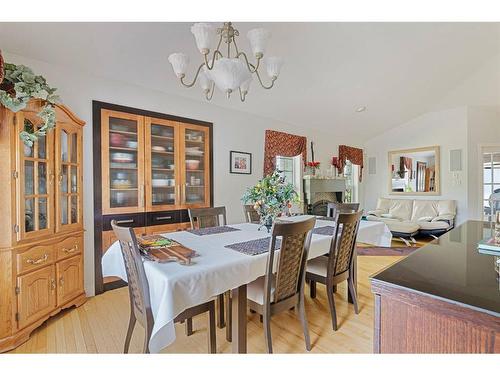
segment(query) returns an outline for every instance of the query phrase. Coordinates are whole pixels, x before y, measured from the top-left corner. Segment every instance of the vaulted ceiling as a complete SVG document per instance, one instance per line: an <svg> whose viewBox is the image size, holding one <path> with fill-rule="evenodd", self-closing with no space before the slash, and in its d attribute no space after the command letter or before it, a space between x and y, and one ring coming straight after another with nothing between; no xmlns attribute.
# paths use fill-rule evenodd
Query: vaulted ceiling
<svg viewBox="0 0 500 375"><path fill-rule="evenodd" d="M250 50L245 33L252 28L262 26L273 32L266 54L284 57L285 64L274 89L264 90L254 83L244 104L235 96L228 100L219 92L214 93L213 105L244 111L293 124L318 128L330 133L343 132L365 139L404 122L426 111L492 57L500 53L500 24L489 23L235 23L241 34L238 40L240 49ZM98 76L127 82L200 101L204 100L200 87L186 89L180 86L167 60L169 53L181 51L187 53L192 61L187 79L194 74L196 64L201 58L190 32L191 23L0 23L0 48L8 52L86 72ZM366 111L358 113L355 108L366 106Z"/></svg>

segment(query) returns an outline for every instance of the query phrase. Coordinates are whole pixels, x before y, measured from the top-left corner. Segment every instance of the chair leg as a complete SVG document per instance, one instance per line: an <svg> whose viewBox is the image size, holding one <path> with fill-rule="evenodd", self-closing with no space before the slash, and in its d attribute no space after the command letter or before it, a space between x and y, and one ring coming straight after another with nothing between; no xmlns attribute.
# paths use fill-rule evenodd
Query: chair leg
<svg viewBox="0 0 500 375"><path fill-rule="evenodd" d="M316 291L317 293L316 286L316 281L310 280L310 296L312 299L316 298Z"/></svg>
<svg viewBox="0 0 500 375"><path fill-rule="evenodd" d="M335 332L337 329L337 321L335 305L333 287L331 288L327 287L327 292L330 309L332 321L332 327Z"/></svg>
<svg viewBox="0 0 500 375"><path fill-rule="evenodd" d="M131 339L135 325L136 321L135 315L131 311L130 318L128 328L125 340L124 347L124 354L127 354L129 350L129 347Z"/></svg>
<svg viewBox="0 0 500 375"><path fill-rule="evenodd" d="M232 300L231 293L232 292L228 291L225 293L226 299L226 304L227 302L226 309L226 314L227 312L226 319L226 339L228 342L232 342Z"/></svg>
<svg viewBox="0 0 500 375"><path fill-rule="evenodd" d="M271 354L273 352L272 347L271 327L270 324L270 312L266 311L265 310L263 316L264 334L266 343L267 351L267 352Z"/></svg>
<svg viewBox="0 0 500 375"><path fill-rule="evenodd" d="M303 330L306 347L306 350L309 351L311 350L310 338L309 333L308 324L306 316L304 300L304 296L299 296L299 301L297 307L297 311L299 315L301 322Z"/></svg>
<svg viewBox="0 0 500 375"><path fill-rule="evenodd" d="M193 322L192 318L187 318L185 322L185 332L186 336L191 336L193 333Z"/></svg>
<svg viewBox="0 0 500 375"><path fill-rule="evenodd" d="M225 315L224 304L224 294L221 294L217 296L217 323L217 327L220 328L224 328L225 326L225 320L224 313Z"/></svg>
<svg viewBox="0 0 500 375"><path fill-rule="evenodd" d="M209 307L208 316L209 314L208 327L208 345L209 353L214 354L216 353L216 317L215 304L216 303L212 302Z"/></svg>
<svg viewBox="0 0 500 375"><path fill-rule="evenodd" d="M143 351L144 354L148 354L150 353L149 348L149 344L151 336L152 331L146 329L145 336Z"/></svg>
<svg viewBox="0 0 500 375"><path fill-rule="evenodd" d="M357 298L357 294L353 283L352 278L348 278L347 283L348 281L348 289L351 296L352 302L353 300L354 309L356 314L360 314L359 313Z"/></svg>

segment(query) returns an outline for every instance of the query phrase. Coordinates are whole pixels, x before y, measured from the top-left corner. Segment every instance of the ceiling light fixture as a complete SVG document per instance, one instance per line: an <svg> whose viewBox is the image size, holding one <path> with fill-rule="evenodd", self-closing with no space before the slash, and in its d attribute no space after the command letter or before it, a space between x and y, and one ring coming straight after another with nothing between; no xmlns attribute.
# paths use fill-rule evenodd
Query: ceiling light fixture
<svg viewBox="0 0 500 375"><path fill-rule="evenodd" d="M357 108L356 111L356 112L361 113L359 112L364 112L367 108L366 106L361 106Z"/></svg>
<svg viewBox="0 0 500 375"><path fill-rule="evenodd" d="M225 22L222 27L215 29L210 23L196 23L191 27L191 31L195 38L196 44L204 60L198 68L192 83L185 83L186 73L190 58L184 53L172 53L168 59L171 64L176 75L184 87L191 88L198 81L207 100L212 100L215 87L224 92L228 99L233 91L239 89L240 100L244 102L253 78L254 73L263 89L271 89L279 75L283 60L278 57L268 57L263 60L266 44L270 37L270 32L262 28L253 29L248 32L247 36L250 42L253 56L257 59L255 63L250 63L246 53L239 50L236 44L236 38L240 33L233 27L231 22ZM266 71L271 80L268 85L264 84L259 72L262 59L265 66ZM210 49L210 42L216 33L219 37L218 44L211 57L209 57ZM223 41L227 46L227 53L225 57L220 49Z"/></svg>

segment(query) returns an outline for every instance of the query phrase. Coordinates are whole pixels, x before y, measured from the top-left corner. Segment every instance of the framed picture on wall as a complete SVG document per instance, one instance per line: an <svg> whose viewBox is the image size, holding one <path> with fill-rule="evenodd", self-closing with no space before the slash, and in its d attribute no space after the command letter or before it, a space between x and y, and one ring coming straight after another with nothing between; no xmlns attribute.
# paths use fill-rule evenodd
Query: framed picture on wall
<svg viewBox="0 0 500 375"><path fill-rule="evenodd" d="M236 151L230 151L230 173L241 174L252 174L252 154L244 152Z"/></svg>

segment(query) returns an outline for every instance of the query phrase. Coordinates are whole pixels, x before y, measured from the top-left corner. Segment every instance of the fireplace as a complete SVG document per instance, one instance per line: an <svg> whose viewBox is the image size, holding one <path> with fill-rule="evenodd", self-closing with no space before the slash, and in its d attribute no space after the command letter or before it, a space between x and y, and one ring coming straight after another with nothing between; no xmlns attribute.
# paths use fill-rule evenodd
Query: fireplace
<svg viewBox="0 0 500 375"><path fill-rule="evenodd" d="M339 178L332 178L328 179L322 178L311 178L305 177L303 181L304 183L305 213L318 216L327 216L327 207L328 203L343 202L343 198L346 187L345 179Z"/></svg>

